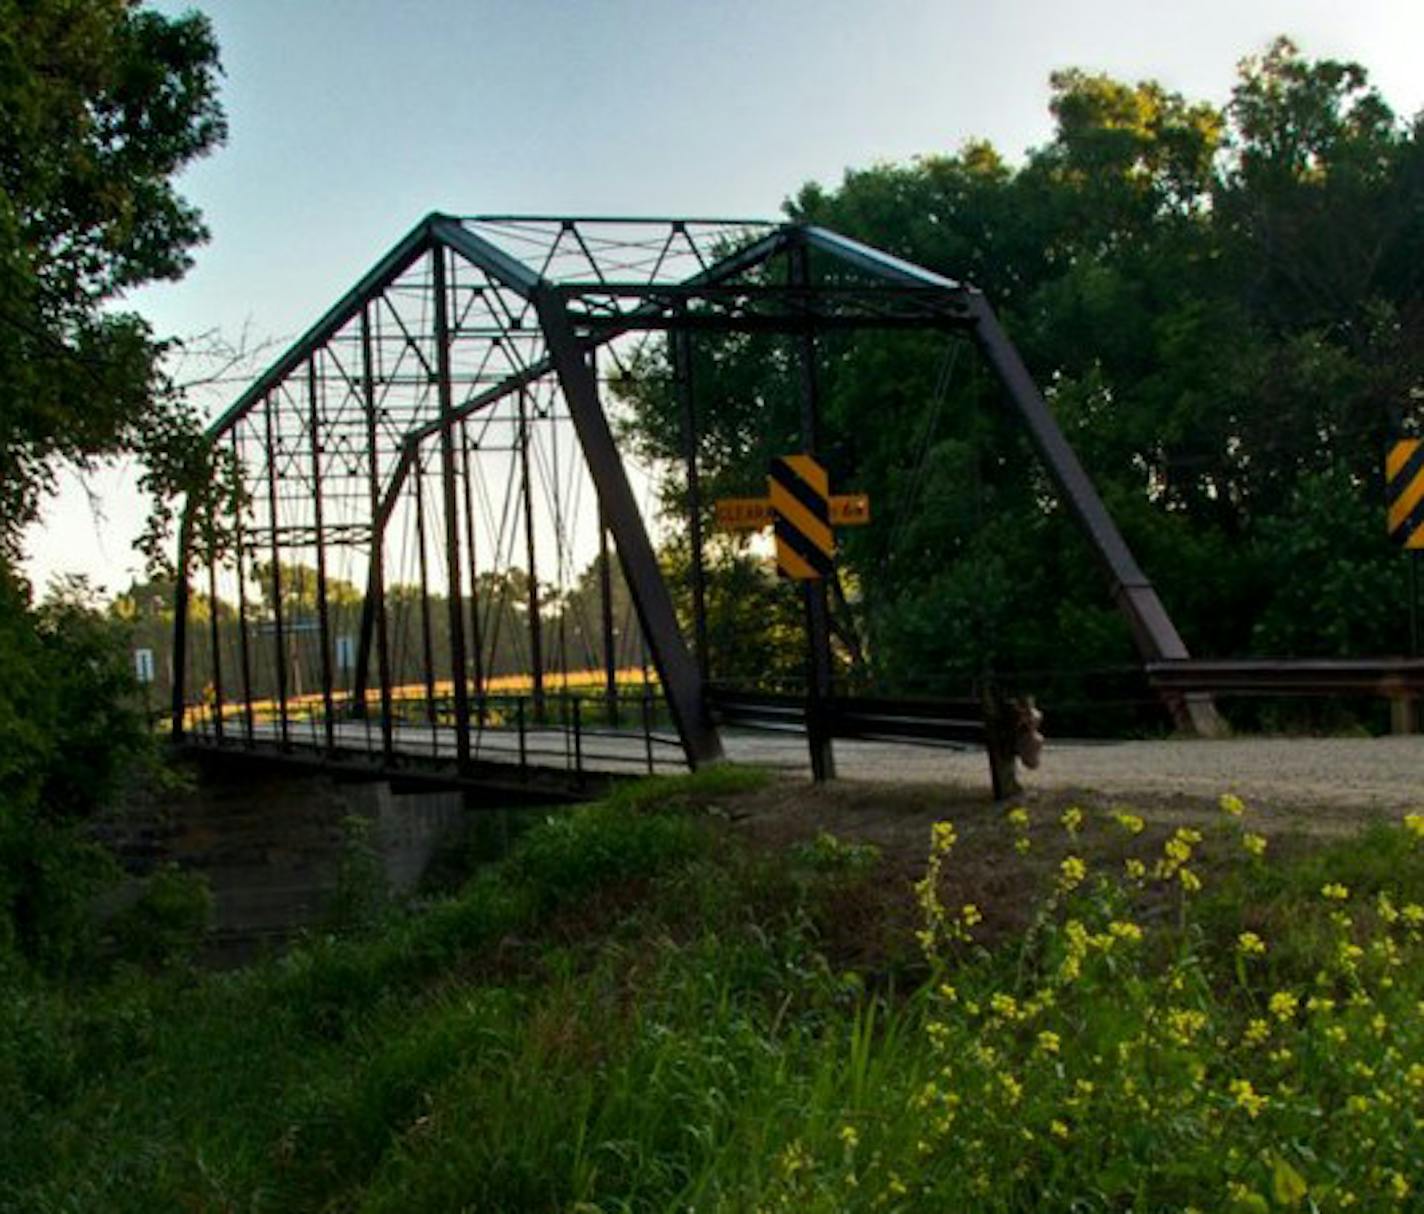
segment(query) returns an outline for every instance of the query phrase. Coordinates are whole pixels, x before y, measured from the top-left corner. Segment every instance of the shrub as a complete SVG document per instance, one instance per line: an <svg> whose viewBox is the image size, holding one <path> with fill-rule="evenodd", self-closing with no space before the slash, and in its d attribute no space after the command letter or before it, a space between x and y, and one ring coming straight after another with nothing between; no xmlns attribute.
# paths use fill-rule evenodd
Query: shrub
<svg viewBox="0 0 1424 1214"><path fill-rule="evenodd" d="M208 883L202 875L185 871L175 864L170 863L162 866L145 879L140 897L116 916L110 926L122 959L150 966L169 966L193 959L207 932L212 919L213 899Z"/></svg>
<svg viewBox="0 0 1424 1214"><path fill-rule="evenodd" d="M99 613L82 581L61 585L37 608L31 607L26 589L0 561L0 700L0 948L10 948L52 969L64 968L85 951L93 925L87 910L95 892L118 873L103 851L83 839L82 825L109 802L129 773L156 754L135 694L120 627Z"/></svg>

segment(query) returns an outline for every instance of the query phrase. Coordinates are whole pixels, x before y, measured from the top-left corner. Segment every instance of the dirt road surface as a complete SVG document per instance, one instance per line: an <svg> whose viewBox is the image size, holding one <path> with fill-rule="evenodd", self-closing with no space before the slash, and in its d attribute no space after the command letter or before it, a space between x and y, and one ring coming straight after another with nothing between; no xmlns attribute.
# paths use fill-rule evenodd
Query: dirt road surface
<svg viewBox="0 0 1424 1214"><path fill-rule="evenodd" d="M1078 792L1099 798L1213 800L1229 790L1264 810L1295 811L1310 808L1350 811L1354 818L1424 809L1424 736L1369 738L1258 738L1117 742L1113 743L1049 741L1039 770L1020 772L1027 794L1054 797ZM954 786L959 792L989 791L988 761L980 750L947 750L899 744L838 741L835 745L839 776L846 780ZM764 734L727 734L729 758L781 770L805 772L807 761L802 739Z"/></svg>

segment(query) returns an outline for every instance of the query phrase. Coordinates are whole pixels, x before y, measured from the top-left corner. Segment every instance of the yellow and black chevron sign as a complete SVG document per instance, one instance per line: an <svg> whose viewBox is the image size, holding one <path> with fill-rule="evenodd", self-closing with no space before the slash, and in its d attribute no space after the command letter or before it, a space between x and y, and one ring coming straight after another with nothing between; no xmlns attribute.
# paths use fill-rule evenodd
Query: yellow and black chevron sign
<svg viewBox="0 0 1424 1214"><path fill-rule="evenodd" d="M832 574L835 545L831 524L831 498L827 471L809 455L793 455L773 459L769 477L769 494L776 544L778 573L793 580L815 580Z"/></svg>
<svg viewBox="0 0 1424 1214"><path fill-rule="evenodd" d="M1424 439L1408 439L1395 442L1386 456L1386 490L1388 506L1388 528L1391 539L1407 549L1424 549Z"/></svg>

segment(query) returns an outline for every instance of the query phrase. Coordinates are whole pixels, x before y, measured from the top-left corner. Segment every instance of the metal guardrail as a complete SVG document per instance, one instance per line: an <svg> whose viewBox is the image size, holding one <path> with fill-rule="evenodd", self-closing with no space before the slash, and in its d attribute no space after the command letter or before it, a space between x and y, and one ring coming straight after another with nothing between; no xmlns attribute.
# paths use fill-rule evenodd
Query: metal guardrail
<svg viewBox="0 0 1424 1214"><path fill-rule="evenodd" d="M1419 703L1424 694L1424 658L1291 659L1192 659L1147 663L1146 671L1150 684L1158 691L1185 695L1204 694L1219 696L1330 696L1352 695L1384 698L1390 700L1391 732L1407 736L1419 730Z"/></svg>
<svg viewBox="0 0 1424 1214"><path fill-rule="evenodd" d="M1148 680L1158 689L1188 693L1259 695L1329 695L1352 694L1411 699L1424 693L1424 659L1369 658L1361 659L1190 659L1147 663Z"/></svg>
<svg viewBox="0 0 1424 1214"><path fill-rule="evenodd" d="M826 702L824 724L832 737L868 741L891 741L931 746L983 747L987 753L995 798L1004 798L1018 790L1014 774L1015 752L1013 731L994 728L981 701L967 698L926 700L878 697L838 697ZM713 688L706 696L714 723L773 732L804 734L807 728L808 705L804 696Z"/></svg>

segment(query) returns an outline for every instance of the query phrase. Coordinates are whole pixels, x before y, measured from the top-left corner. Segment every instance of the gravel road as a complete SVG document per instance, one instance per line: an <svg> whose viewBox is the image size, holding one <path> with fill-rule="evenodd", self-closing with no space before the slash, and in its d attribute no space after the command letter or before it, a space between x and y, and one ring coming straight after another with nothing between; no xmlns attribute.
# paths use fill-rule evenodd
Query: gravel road
<svg viewBox="0 0 1424 1214"><path fill-rule="evenodd" d="M1098 743L1094 742L1049 741L1039 770L1020 773L1029 793L1087 792L1115 798L1182 796L1213 799L1228 790L1263 808L1329 807L1387 813L1424 808L1424 736L1371 738L1257 738ZM947 784L988 790L987 760L981 750L952 751L899 744L838 741L835 745L839 775L844 779ZM730 759L791 771L806 771L807 763L803 740L788 736L728 733L725 738Z"/></svg>

